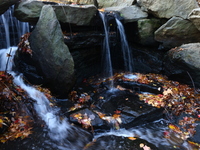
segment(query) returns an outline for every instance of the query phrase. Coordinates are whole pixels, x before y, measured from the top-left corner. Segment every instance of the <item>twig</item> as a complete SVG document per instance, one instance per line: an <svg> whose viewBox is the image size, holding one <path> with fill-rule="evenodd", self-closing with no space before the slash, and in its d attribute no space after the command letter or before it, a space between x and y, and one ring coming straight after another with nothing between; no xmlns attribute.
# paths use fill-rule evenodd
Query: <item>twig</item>
<svg viewBox="0 0 200 150"><path fill-rule="evenodd" d="M194 93L197 94L198 92L197 93L196 88L193 80L189 72L187 71L186 71L188 75L189 76L192 83L194 89Z"/></svg>
<svg viewBox="0 0 200 150"><path fill-rule="evenodd" d="M11 57L11 53L12 49L11 47L10 50L9 54L7 54L8 59L7 60L5 71L5 73L7 73L7 69L10 57Z"/></svg>

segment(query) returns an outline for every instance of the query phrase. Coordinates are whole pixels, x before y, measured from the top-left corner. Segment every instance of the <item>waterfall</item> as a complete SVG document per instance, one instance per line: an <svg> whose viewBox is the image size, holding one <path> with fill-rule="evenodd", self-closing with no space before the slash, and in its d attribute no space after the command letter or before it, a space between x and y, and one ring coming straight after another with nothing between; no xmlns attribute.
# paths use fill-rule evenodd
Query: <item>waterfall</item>
<svg viewBox="0 0 200 150"><path fill-rule="evenodd" d="M105 13L99 12L100 14L100 16L103 22L104 30L105 34L103 46L102 61L103 67L104 77L112 77L113 75L113 71L111 57L109 42L109 32L107 24L106 16ZM123 25L116 16L117 15L114 15L117 26L118 29L120 34L121 48L123 54L124 66L125 71L132 72L133 72L133 65L132 54L127 41ZM113 82L111 79L110 83L111 81L110 85L111 89L114 87Z"/></svg>
<svg viewBox="0 0 200 150"><path fill-rule="evenodd" d="M9 48L11 46L16 46L19 42L21 35L22 35L27 32L29 32L29 24L27 23L18 21L14 16L13 18L13 11L14 7L12 5L6 12L0 16L0 44L0 48Z"/></svg>
<svg viewBox="0 0 200 150"><path fill-rule="evenodd" d="M27 26L28 28L28 24L19 22L19 21L14 18L12 18L10 11L12 11L12 9L11 9L1 16L1 21L3 22L6 39L6 44L7 44L5 49L0 49L0 71L4 71L7 70L7 72L11 74L14 78L14 83L19 86L24 90L25 90L30 97L34 100L35 100L34 107L37 113L46 124L47 125L49 130L50 130L49 134L52 139L59 141L64 140L67 136L67 129L69 128L69 124L66 119L60 120L60 117L57 115L59 111L59 109L50 106L50 102L44 94L33 87L28 85L24 83L22 76L23 75L18 75L14 72L12 70L13 65L14 65L13 61L15 53L17 49L17 47L10 47L10 35L9 26L14 24L17 28L17 34L20 38L22 34L23 34L28 31Z"/></svg>
<svg viewBox="0 0 200 150"><path fill-rule="evenodd" d="M102 18L104 29L105 34L103 46L103 50L102 59L104 76L107 77L112 77L113 75L113 71L111 59L110 49L109 42L109 32L107 28L107 24L106 20L105 13L99 12L101 18ZM111 90L114 86L113 85L113 80L111 80L110 86Z"/></svg>
<svg viewBox="0 0 200 150"><path fill-rule="evenodd" d="M104 27L105 36L103 46L103 60L104 58L103 63L105 64L104 66L105 68L104 67L105 76L109 77L112 76L113 76L113 72L111 60L110 50L109 41L109 33L107 27L106 21L105 14L100 12L100 15L102 19Z"/></svg>
<svg viewBox="0 0 200 150"><path fill-rule="evenodd" d="M133 72L133 65L132 54L127 41L123 25L119 20L119 18L118 20L115 16L115 18L119 32L120 33L121 47L123 55L124 65L125 71L132 72Z"/></svg>

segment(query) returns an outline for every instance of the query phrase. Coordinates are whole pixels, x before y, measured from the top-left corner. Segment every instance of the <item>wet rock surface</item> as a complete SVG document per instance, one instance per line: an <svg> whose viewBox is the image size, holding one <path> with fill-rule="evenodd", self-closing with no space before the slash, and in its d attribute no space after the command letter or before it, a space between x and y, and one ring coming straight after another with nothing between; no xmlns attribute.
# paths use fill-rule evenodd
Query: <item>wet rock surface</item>
<svg viewBox="0 0 200 150"><path fill-rule="evenodd" d="M133 150L131 149L137 150L141 150L146 148L147 149L156 150L160 150L157 147L152 144L151 144L144 140L137 138L131 140L131 137L129 140L127 137L123 137L111 135L109 136L103 136L98 138L93 142L89 143L88 146L85 147L85 150L115 150Z"/></svg>
<svg viewBox="0 0 200 150"><path fill-rule="evenodd" d="M32 135L28 138L23 140L19 139L17 139L13 141L9 141L5 143L1 143L0 146L1 150L16 149L22 149L26 150L27 149L31 150L35 149L52 150L58 149L75 150L82 150L86 144L90 142L91 141L93 136L92 135L91 133L80 128L75 126L68 130L68 137L63 141L55 141L50 138L48 134L48 129L43 128L35 126L33 131L34 131Z"/></svg>

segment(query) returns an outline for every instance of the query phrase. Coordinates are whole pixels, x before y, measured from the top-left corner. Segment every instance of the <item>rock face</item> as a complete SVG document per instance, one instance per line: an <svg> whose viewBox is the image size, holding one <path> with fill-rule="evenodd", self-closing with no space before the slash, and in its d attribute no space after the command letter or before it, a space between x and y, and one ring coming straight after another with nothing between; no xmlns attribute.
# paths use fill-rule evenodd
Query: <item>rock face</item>
<svg viewBox="0 0 200 150"><path fill-rule="evenodd" d="M200 30L200 8L195 8L197 9L193 9L191 13L189 15L189 20L191 20L194 25L195 25L198 30Z"/></svg>
<svg viewBox="0 0 200 150"><path fill-rule="evenodd" d="M141 10L141 8L135 5L131 5L133 6L121 7L122 6L118 7L113 7L105 8L105 10L106 12L115 11L119 12L122 17L124 18L124 22L132 22L136 21L140 19L147 18L148 14L145 12Z"/></svg>
<svg viewBox="0 0 200 150"><path fill-rule="evenodd" d="M103 92L99 95L103 97L103 99L98 99L94 105L98 108L100 108L100 111L108 115L108 114L112 114L115 110L117 110L121 111L121 118L122 122L120 125L120 127L125 128L131 128L131 127L154 121L154 119L158 119L162 118L163 114L163 110L161 109L156 108L144 103L144 102L139 100L137 96L127 91L118 91L111 93L108 92L106 93ZM134 88L134 86L132 85L128 85L132 88ZM122 83L123 87L125 87ZM140 86L138 84L138 86L136 88ZM95 110L99 111L98 109Z"/></svg>
<svg viewBox="0 0 200 150"><path fill-rule="evenodd" d="M63 37L59 22L58 21L52 7L49 5L45 5L42 9L42 11L38 22L35 28L30 37L31 49L32 47L33 53L33 57L32 55L33 60L37 63L36 67L40 69L37 70L41 70L41 73L44 77L46 84L49 84L52 89L55 93L61 94L67 94L67 92L71 87L73 85L74 69L74 63L71 55L69 51L67 46L64 44Z"/></svg>
<svg viewBox="0 0 200 150"><path fill-rule="evenodd" d="M160 0L137 0L138 4L146 10L147 12L151 13L155 16L161 18L168 18L168 19L174 16L178 16L183 18L186 19L191 11L196 8L198 7L198 6L195 0L175 0L177 1L172 0L168 0L164 1Z"/></svg>
<svg viewBox="0 0 200 150"><path fill-rule="evenodd" d="M54 9L57 17L59 21L61 21L63 23L69 23L77 25L88 25L92 22L91 21L96 14L97 12L97 8L93 5L86 5L82 6L76 5L60 6L57 5L53 6Z"/></svg>
<svg viewBox="0 0 200 150"><path fill-rule="evenodd" d="M0 15L4 13L11 5L18 3L18 0L0 0Z"/></svg>
<svg viewBox="0 0 200 150"><path fill-rule="evenodd" d="M139 43L141 43L143 45L155 45L156 43L155 39L154 38L154 32L162 25L162 21L158 19L152 18L154 19L142 19L138 20L137 25L138 29L138 33Z"/></svg>
<svg viewBox="0 0 200 150"><path fill-rule="evenodd" d="M51 6L53 7L56 14L58 20L64 23L71 23L77 25L88 25L92 22L91 21L96 14L97 12L97 8L93 5L87 5L83 6L79 5L61 5L63 6L56 5ZM39 18L42 7L45 5L43 2L37 1L24 1L15 7L15 15L20 21L29 22L37 22L38 18Z"/></svg>
<svg viewBox="0 0 200 150"><path fill-rule="evenodd" d="M85 109L79 110L76 112L71 114L70 117L69 121L74 123L79 124L79 123L78 119L73 117L73 116L81 114L85 114L83 116L84 118L84 116L92 118L91 121L91 125L95 128L101 127L101 128L106 125L105 121L100 119L100 117L95 113L91 110L87 108Z"/></svg>
<svg viewBox="0 0 200 150"><path fill-rule="evenodd" d="M185 20L179 17L173 17L164 24L157 30L155 32L155 39L158 41L163 43L163 46L167 48L171 48L182 45L182 44L187 43L196 42L200 41L200 37L199 36L200 32L198 30L189 20Z"/></svg>
<svg viewBox="0 0 200 150"><path fill-rule="evenodd" d="M38 19L40 15L41 10L44 5L44 3L37 1L25 1L23 2L22 2L17 5L16 5L14 13L15 17L19 20L25 22L36 22Z"/></svg>
<svg viewBox="0 0 200 150"><path fill-rule="evenodd" d="M189 43L191 44L186 44L182 45L179 47L173 49L169 51L167 56L168 56L165 61L165 64L171 63L171 67L172 66L183 69L182 70L182 72L189 72L189 73L197 86L200 86L200 62L199 58L200 54L200 43ZM176 68L170 68L166 66L165 67L166 70L170 70L172 74L173 73L176 74ZM187 81L189 82L192 80L190 79Z"/></svg>
<svg viewBox="0 0 200 150"><path fill-rule="evenodd" d="M97 0L98 4L100 8L112 7L121 6L130 6L136 1L134 0L125 0L127 1L121 0L106 0L108 1L104 0Z"/></svg>

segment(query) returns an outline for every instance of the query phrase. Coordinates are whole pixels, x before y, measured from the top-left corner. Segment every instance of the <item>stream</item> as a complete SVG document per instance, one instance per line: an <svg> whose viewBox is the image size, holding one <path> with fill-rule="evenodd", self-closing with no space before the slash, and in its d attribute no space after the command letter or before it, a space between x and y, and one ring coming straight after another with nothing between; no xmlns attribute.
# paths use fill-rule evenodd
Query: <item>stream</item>
<svg viewBox="0 0 200 150"><path fill-rule="evenodd" d="M149 94L156 95L162 94L161 87L159 84L155 83L157 85L146 85L134 82L134 80L140 77L135 73L119 73L120 77L116 75L116 78L95 77L84 82L80 85L75 87L68 99L55 99L55 105L52 105L44 93L38 90L34 87L24 82L22 74L12 71L13 64L13 60L17 47L8 47L0 50L0 71L6 71L14 77L14 83L22 88L34 102L34 108L40 121L35 123L33 127L33 132L27 138L23 139L18 138L12 141L8 141L0 144L0 149L3 150L131 150L135 149L152 150L193 150L186 140L180 139L177 135L172 133L170 138L166 138L165 135L169 129L168 127L173 121L163 114L164 109L154 107L140 100L138 94ZM126 65L128 71L132 71L128 63ZM109 67L112 68L112 64L109 57ZM108 76L113 76L113 71L111 71ZM108 42L105 38L105 42L108 47ZM111 80L112 85L108 84ZM107 51L107 55L111 52ZM9 53L10 57L6 57ZM107 32L106 27L104 32ZM130 55L128 55L128 62Z"/></svg>

